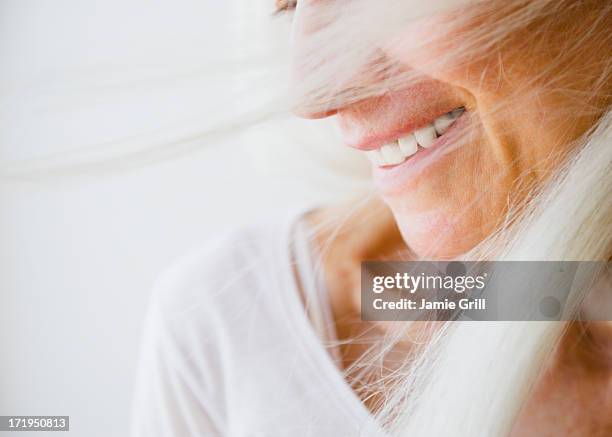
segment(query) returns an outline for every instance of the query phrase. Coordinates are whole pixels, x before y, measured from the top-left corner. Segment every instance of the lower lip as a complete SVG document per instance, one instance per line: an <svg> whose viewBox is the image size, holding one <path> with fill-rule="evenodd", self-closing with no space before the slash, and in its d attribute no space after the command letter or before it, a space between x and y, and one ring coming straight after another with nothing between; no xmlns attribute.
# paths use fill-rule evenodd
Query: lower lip
<svg viewBox="0 0 612 437"><path fill-rule="evenodd" d="M468 112L464 112L449 128L443 135L438 138L429 148L425 149L419 148L419 151L398 165L381 167L377 166L374 167L373 175L378 185L386 191L395 189L404 186L419 175L432 164L438 161L459 146L459 139L466 130L469 120Z"/></svg>

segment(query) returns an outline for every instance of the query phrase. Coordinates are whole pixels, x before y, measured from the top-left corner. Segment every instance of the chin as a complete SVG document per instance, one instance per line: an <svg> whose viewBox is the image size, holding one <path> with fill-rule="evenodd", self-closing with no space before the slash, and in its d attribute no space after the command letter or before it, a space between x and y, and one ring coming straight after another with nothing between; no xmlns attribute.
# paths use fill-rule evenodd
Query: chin
<svg viewBox="0 0 612 437"><path fill-rule="evenodd" d="M404 210L397 211L392 208L393 213L404 241L417 258L427 260L440 260L457 259L471 250L486 238L492 229L481 222L480 217L462 214L453 214L442 208L422 213L417 213Z"/></svg>

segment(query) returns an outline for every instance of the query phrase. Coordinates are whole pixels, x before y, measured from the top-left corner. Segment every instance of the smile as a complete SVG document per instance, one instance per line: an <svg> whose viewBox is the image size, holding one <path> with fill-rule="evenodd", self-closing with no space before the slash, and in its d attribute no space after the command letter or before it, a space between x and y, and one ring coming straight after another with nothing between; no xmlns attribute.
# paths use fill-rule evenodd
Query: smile
<svg viewBox="0 0 612 437"><path fill-rule="evenodd" d="M446 132L465 111L465 108L459 107L437 118L427 125L403 136L390 143L385 144L376 149L366 151L365 153L373 164L379 167L386 167L399 165L415 154L424 149L430 148L436 141L440 137Z"/></svg>

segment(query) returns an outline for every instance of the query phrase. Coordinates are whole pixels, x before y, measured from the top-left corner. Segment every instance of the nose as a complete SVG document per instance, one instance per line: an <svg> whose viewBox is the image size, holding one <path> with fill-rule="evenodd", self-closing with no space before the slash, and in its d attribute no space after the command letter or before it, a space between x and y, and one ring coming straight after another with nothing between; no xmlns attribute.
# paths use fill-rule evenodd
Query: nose
<svg viewBox="0 0 612 437"><path fill-rule="evenodd" d="M338 113L337 109L326 111L314 112L310 112L306 109L298 107L294 107L293 112L295 116L305 119L321 119L333 116Z"/></svg>
<svg viewBox="0 0 612 437"><path fill-rule="evenodd" d="M316 13L323 7L315 0L301 0L293 2L295 9L292 26L292 33L291 37L293 48L292 71L292 92L300 87L312 72L301 66L307 64L305 61L312 51L304 48L312 38L312 37L323 25L320 18L321 14ZM293 107L293 112L297 117L308 119L320 119L329 117L335 115L338 111L334 108L320 110L313 110L311 105L306 102L309 96L304 95L299 91L300 97L296 98L297 102Z"/></svg>
<svg viewBox="0 0 612 437"><path fill-rule="evenodd" d="M371 63L357 67L351 62L342 58L343 53L334 53L323 46L327 37L331 39L339 32L337 19L338 5L332 0L298 0L293 20L291 40L292 44L292 80L291 93L294 99L293 112L299 117L309 119L319 119L333 116L346 107L356 103L347 104L348 98L354 97L354 90L362 89L369 84L380 81L380 77L373 79ZM377 59L371 62L381 62L382 52L373 47L372 53ZM337 40L328 42L338 44Z"/></svg>

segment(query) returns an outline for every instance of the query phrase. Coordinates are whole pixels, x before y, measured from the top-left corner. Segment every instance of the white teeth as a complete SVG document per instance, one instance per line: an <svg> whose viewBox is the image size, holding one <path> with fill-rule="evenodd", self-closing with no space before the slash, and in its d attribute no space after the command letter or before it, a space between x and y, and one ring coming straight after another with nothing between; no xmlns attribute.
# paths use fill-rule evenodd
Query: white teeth
<svg viewBox="0 0 612 437"><path fill-rule="evenodd" d="M448 129L460 115L465 111L462 107L451 112L445 114L437 118L434 122L435 129L438 135L441 135L447 131Z"/></svg>
<svg viewBox="0 0 612 437"><path fill-rule="evenodd" d="M414 142L415 146L415 152L405 152L400 143L397 140L396 142L384 145L384 146L378 149L372 150L366 152L368 157L372 163L378 166L388 166L400 164L408 157L416 152L416 141Z"/></svg>
<svg viewBox="0 0 612 437"><path fill-rule="evenodd" d="M435 120L434 123L435 129L438 135L442 135L453 123L456 119L449 113L447 113L440 117Z"/></svg>
<svg viewBox="0 0 612 437"><path fill-rule="evenodd" d="M366 152L366 154L368 158L373 164L377 166L381 166L384 165L383 162L382 156L381 149L373 149L375 150L370 150Z"/></svg>
<svg viewBox="0 0 612 437"><path fill-rule="evenodd" d="M444 134L456 120L466 110L463 108L458 108L437 118L434 122L403 137L392 143L386 144L378 149L367 151L366 154L375 166L390 166L399 164L403 162L409 157L418 152L418 146L425 148L432 146L438 136Z"/></svg>
<svg viewBox="0 0 612 437"><path fill-rule="evenodd" d="M459 116L465 112L465 108L463 107L459 107L450 112L451 115L455 117L455 119L459 117Z"/></svg>
<svg viewBox="0 0 612 437"><path fill-rule="evenodd" d="M437 136L433 123L422 128L415 131L414 135L418 143L422 147L427 148L431 146L434 142Z"/></svg>
<svg viewBox="0 0 612 437"><path fill-rule="evenodd" d="M408 134L398 140L399 146L403 154L407 157L412 155L416 153L418 149L418 145L416 140L413 134Z"/></svg>
<svg viewBox="0 0 612 437"><path fill-rule="evenodd" d="M382 157L385 164L383 165L395 165L400 163L404 161L405 157L401 150L399 146L397 143L384 145L381 149Z"/></svg>

